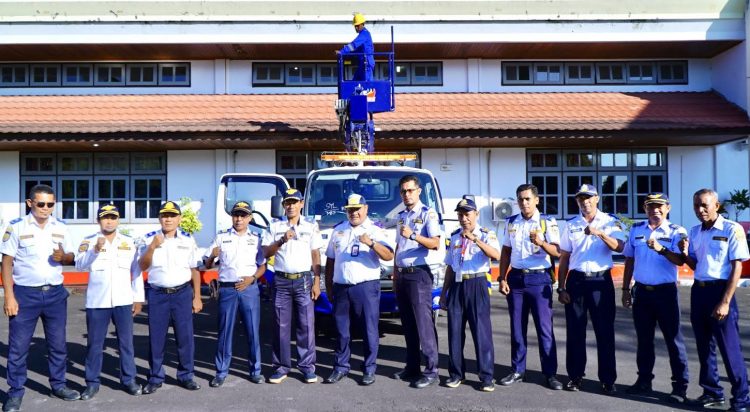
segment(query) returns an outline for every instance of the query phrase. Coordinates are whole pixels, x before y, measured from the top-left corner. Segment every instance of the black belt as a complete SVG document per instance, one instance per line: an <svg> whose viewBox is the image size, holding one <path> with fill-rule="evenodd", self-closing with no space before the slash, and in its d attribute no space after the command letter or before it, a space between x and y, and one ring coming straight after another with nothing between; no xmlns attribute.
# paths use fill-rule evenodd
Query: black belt
<svg viewBox="0 0 750 412"><path fill-rule="evenodd" d="M605 269L605 270L593 272L585 272L577 270L573 270L570 272L574 274L578 274L582 275L587 278L600 277L604 276L610 273L610 269Z"/></svg>
<svg viewBox="0 0 750 412"><path fill-rule="evenodd" d="M649 285L638 282L637 283L636 281L635 286L637 289L641 289L649 291L661 290L666 289L672 289L676 288L676 283L665 283L654 285Z"/></svg>
<svg viewBox="0 0 750 412"><path fill-rule="evenodd" d="M185 288L191 284L191 282L186 282L185 284L179 285L175 287L160 287L151 285L151 288L158 292L164 293L167 294L173 294Z"/></svg>
<svg viewBox="0 0 750 412"><path fill-rule="evenodd" d="M477 278L482 277L486 277L487 273L485 272L483 273L465 273L460 276L462 276L462 280L468 280Z"/></svg>
<svg viewBox="0 0 750 412"><path fill-rule="evenodd" d="M61 287L63 285L52 285L46 284L48 285L36 286L27 286L17 285L19 286L30 289L38 291L46 292L53 288Z"/></svg>
<svg viewBox="0 0 750 412"><path fill-rule="evenodd" d="M521 273L525 275L534 274L547 274L549 270L549 268L543 269L527 269L511 268L511 272Z"/></svg>
<svg viewBox="0 0 750 412"><path fill-rule="evenodd" d="M289 273L280 271L276 271L274 275L282 277L289 280L296 280L301 278L312 273L309 271L302 272L296 273Z"/></svg>
<svg viewBox="0 0 750 412"><path fill-rule="evenodd" d="M237 284L241 282L242 281L232 282L228 282L218 281L219 287L225 287L223 288L229 287L233 288L236 287Z"/></svg>
<svg viewBox="0 0 750 412"><path fill-rule="evenodd" d="M696 280L694 282L694 286L701 287L725 286L727 282L727 280L726 280L721 279L721 280L702 281Z"/></svg>
<svg viewBox="0 0 750 412"><path fill-rule="evenodd" d="M415 265L417 266L399 267L397 269L399 273L415 273L418 271L424 271L428 273L431 273L430 267L427 265Z"/></svg>

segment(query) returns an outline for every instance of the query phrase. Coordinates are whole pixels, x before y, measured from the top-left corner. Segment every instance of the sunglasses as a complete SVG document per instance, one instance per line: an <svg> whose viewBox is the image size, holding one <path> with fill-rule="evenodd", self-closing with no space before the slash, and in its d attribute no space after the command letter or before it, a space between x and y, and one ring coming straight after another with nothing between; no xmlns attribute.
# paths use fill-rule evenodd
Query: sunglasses
<svg viewBox="0 0 750 412"><path fill-rule="evenodd" d="M418 188L411 188L409 189L401 189L400 192L402 195L408 193L410 194L420 189Z"/></svg>
<svg viewBox="0 0 750 412"><path fill-rule="evenodd" d="M236 217L245 218L249 216L249 214L245 213L232 213L231 215L232 217Z"/></svg>
<svg viewBox="0 0 750 412"><path fill-rule="evenodd" d="M34 204L37 208L44 208L45 206L48 208L52 208L55 206L55 202L38 202Z"/></svg>

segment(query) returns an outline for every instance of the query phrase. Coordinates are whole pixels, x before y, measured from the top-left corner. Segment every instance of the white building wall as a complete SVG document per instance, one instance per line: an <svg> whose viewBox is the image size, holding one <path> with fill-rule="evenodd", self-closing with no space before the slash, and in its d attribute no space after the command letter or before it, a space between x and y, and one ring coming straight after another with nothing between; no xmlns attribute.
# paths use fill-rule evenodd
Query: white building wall
<svg viewBox="0 0 750 412"><path fill-rule="evenodd" d="M714 148L710 146L699 146L697 147L671 147L667 148L668 182L668 190L672 207L670 215L670 221L686 227L690 227L698 223L692 208L692 194L700 188L715 188L716 181L715 176L716 160L714 156Z"/></svg>
<svg viewBox="0 0 750 412"><path fill-rule="evenodd" d="M730 197L730 192L750 188L750 171L748 159L748 144L744 141L734 141L715 146L716 164L716 184L715 189L719 195L720 200L724 201ZM730 219L735 219L734 210L727 204ZM749 211L745 211L740 217L740 220L749 220L748 215Z"/></svg>
<svg viewBox="0 0 750 412"><path fill-rule="evenodd" d="M0 151L0 176L3 176L2 185L3 190L0 191L0 230L3 230L6 224L10 221L20 216L23 212L22 205L23 199L20 194L20 156L19 152L13 151Z"/></svg>
<svg viewBox="0 0 750 412"><path fill-rule="evenodd" d="M215 227L215 207L217 187L217 180L215 176L215 157L212 150L185 150L183 151L167 151L167 199L179 202L181 198L188 197L192 199L192 208L198 212L203 226L202 230L194 235L199 246L207 247L216 232Z"/></svg>
<svg viewBox="0 0 750 412"><path fill-rule="evenodd" d="M747 82L747 46L745 41L715 57L711 60L711 81L714 89L721 94L728 100L736 104L746 110L748 109Z"/></svg>

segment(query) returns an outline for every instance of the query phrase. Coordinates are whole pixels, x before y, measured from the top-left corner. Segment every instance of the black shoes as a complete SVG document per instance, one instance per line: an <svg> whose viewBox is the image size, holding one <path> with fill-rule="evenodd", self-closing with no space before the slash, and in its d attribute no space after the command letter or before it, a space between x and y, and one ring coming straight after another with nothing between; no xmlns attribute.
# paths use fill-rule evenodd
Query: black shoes
<svg viewBox="0 0 750 412"><path fill-rule="evenodd" d="M363 386L367 386L372 385L375 381L375 375L373 374L364 374L362 380L360 381L360 385Z"/></svg>
<svg viewBox="0 0 750 412"><path fill-rule="evenodd" d="M438 382L438 378L436 377L423 377L418 380L412 383L411 386L414 388L421 389L429 386L434 384Z"/></svg>
<svg viewBox="0 0 750 412"><path fill-rule="evenodd" d="M146 395L151 394L155 392L160 388L162 387L162 383L148 383L142 390L142 394Z"/></svg>
<svg viewBox="0 0 750 412"><path fill-rule="evenodd" d="M17 412L21 410L22 397L9 397L6 402L3 406L2 411L5 412Z"/></svg>
<svg viewBox="0 0 750 412"><path fill-rule="evenodd" d="M92 399L98 392L99 390L99 386L87 386L85 390L80 394L80 400L85 401Z"/></svg>
<svg viewBox="0 0 750 412"><path fill-rule="evenodd" d="M393 379L405 381L409 381L419 379L421 374L417 373L413 373L404 369L403 369L391 375Z"/></svg>
<svg viewBox="0 0 750 412"><path fill-rule="evenodd" d="M635 383L626 389L626 393L632 395L648 394L652 392L652 387L651 383L636 381Z"/></svg>
<svg viewBox="0 0 750 412"><path fill-rule="evenodd" d="M462 382L463 384L463 379L456 377L451 377L446 381L445 382L445 386L449 388L456 388L461 385Z"/></svg>
<svg viewBox="0 0 750 412"><path fill-rule="evenodd" d="M342 372L334 370L329 377L324 380L324 383L329 384L334 384L338 382L346 376L346 374Z"/></svg>
<svg viewBox="0 0 750 412"><path fill-rule="evenodd" d="M601 390L603 394L610 395L614 395L616 392L616 388L614 384L605 383L601 383Z"/></svg>
<svg viewBox="0 0 750 412"><path fill-rule="evenodd" d="M135 382L131 382L131 383L125 385L125 391L129 394L133 396L139 396L142 394L142 390L141 385L140 385Z"/></svg>
<svg viewBox="0 0 750 412"><path fill-rule="evenodd" d="M52 394L56 397L66 401L72 401L79 400L81 396L79 392L71 389L65 386L60 388L53 391Z"/></svg>
<svg viewBox="0 0 750 412"><path fill-rule="evenodd" d="M517 382L522 381L525 379L525 374L516 372L513 372L501 379L499 383L503 386L509 386Z"/></svg>
<svg viewBox="0 0 750 412"><path fill-rule="evenodd" d="M571 391L576 392L581 390L582 382L582 378L571 378L567 384L566 384L564 389L568 391Z"/></svg>
<svg viewBox="0 0 750 412"><path fill-rule="evenodd" d="M705 393L695 400L695 403L701 406L706 407L712 407L721 406L725 404L725 397L715 397L709 394Z"/></svg>
<svg viewBox="0 0 750 412"><path fill-rule="evenodd" d="M685 404L689 402L689 399L688 399L685 391L672 391L665 400L669 403L676 404Z"/></svg>
<svg viewBox="0 0 750 412"><path fill-rule="evenodd" d="M198 390L202 387L198 384L192 379L188 379L190 380L184 380L178 381L178 385L183 388L189 390L193 391Z"/></svg>
<svg viewBox="0 0 750 412"><path fill-rule="evenodd" d="M491 380L487 382L481 382L478 389L481 391L486 392L493 392L495 389L495 385L494 380Z"/></svg>
<svg viewBox="0 0 750 412"><path fill-rule="evenodd" d="M209 382L209 386L214 388L219 387L223 385L225 380L225 377L222 377L216 376Z"/></svg>
<svg viewBox="0 0 750 412"><path fill-rule="evenodd" d="M255 375L250 376L249 380L253 383L256 384L261 384L265 382L265 380L263 376L259 374Z"/></svg>
<svg viewBox="0 0 750 412"><path fill-rule="evenodd" d="M563 384L554 376L547 376L546 379L546 383L548 387L549 388L553 390L562 390L563 388Z"/></svg>

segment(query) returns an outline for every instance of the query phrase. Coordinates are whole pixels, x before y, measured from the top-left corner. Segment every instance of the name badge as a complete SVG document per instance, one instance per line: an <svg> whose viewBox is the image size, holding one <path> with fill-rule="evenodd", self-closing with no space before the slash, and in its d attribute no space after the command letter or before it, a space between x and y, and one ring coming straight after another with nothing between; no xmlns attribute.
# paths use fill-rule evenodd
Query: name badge
<svg viewBox="0 0 750 412"><path fill-rule="evenodd" d="M719 241L728 242L728 237L719 236L715 236L711 239Z"/></svg>
<svg viewBox="0 0 750 412"><path fill-rule="evenodd" d="M422 224L423 222L423 220L418 218L416 219L415 219L412 221L416 224Z"/></svg>
<svg viewBox="0 0 750 412"><path fill-rule="evenodd" d="M638 240L643 239L646 237L644 236L636 236L634 239Z"/></svg>
<svg viewBox="0 0 750 412"><path fill-rule="evenodd" d="M579 228L571 228L570 231L572 233L581 232L585 229L581 227L577 227Z"/></svg>
<svg viewBox="0 0 750 412"><path fill-rule="evenodd" d="M359 246L360 245L356 244L351 247L351 256L353 257L357 257L359 254Z"/></svg>

